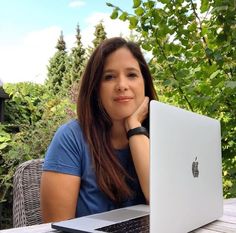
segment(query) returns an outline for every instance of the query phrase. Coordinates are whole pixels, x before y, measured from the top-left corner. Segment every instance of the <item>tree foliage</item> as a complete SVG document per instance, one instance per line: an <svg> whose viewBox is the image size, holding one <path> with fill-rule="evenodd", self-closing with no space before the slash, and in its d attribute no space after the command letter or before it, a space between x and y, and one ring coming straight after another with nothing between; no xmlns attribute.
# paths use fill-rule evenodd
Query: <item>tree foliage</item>
<svg viewBox="0 0 236 233"><path fill-rule="evenodd" d="M105 28L102 21L101 21L95 26L95 30L93 36L94 34L94 38L92 42L93 44L92 48L90 45L87 52L87 56L89 57L97 46L104 40L107 38L107 34L105 30Z"/></svg>
<svg viewBox="0 0 236 233"><path fill-rule="evenodd" d="M102 21L95 26L95 30L94 35L95 37L93 41L94 48L96 48L101 42L107 38L106 32Z"/></svg>
<svg viewBox="0 0 236 233"><path fill-rule="evenodd" d="M21 82L23 83L12 84L8 84L4 85L5 91L9 94L10 98L6 101L5 112L5 121L13 125L32 125L40 119L42 114L42 108L39 108L40 103L44 100L45 87L43 85L27 82Z"/></svg>
<svg viewBox="0 0 236 233"><path fill-rule="evenodd" d="M111 15L112 19L128 20L130 29L136 30L139 36L139 42L143 49L149 52L150 56L150 66L155 82L158 94L161 101L176 105L220 120L222 129L223 174L224 176L224 193L225 197L235 196L236 192L236 125L236 49L236 11L234 1L228 0L223 1L217 0L201 0L199 9L195 0L175 0L171 1L161 0L157 1L147 0L133 0L133 5L134 13L128 13L110 3L106 4L114 9Z"/></svg>
<svg viewBox="0 0 236 233"><path fill-rule="evenodd" d="M55 95L48 91L45 85L41 85L32 83L18 83L16 84L8 84L4 85L4 89L9 94L10 99L6 101L6 118L4 124L0 124L0 203L2 210L0 221L0 226L4 228L6 226L11 227L12 205L12 186L14 173L17 166L27 160L38 158L43 158L46 150L57 128L63 123L76 116L74 102L67 98L61 98L61 94ZM73 95L73 90L71 94Z"/></svg>
<svg viewBox="0 0 236 233"><path fill-rule="evenodd" d="M71 86L75 81L79 81L84 69L86 60L85 54L86 50L84 48L81 40L81 36L79 24L78 23L76 30L76 46L72 48L71 54L70 54L68 58L67 71L68 71L66 75L68 76L65 80L64 84L65 88L67 88Z"/></svg>
<svg viewBox="0 0 236 233"><path fill-rule="evenodd" d="M66 49L66 43L65 43L63 34L61 31L61 34L59 38L56 46L57 50L53 57L49 60L48 73L48 77L46 81L46 84L49 90L51 90L52 93L55 94L61 91L63 84L64 80L66 79L67 61L68 57Z"/></svg>

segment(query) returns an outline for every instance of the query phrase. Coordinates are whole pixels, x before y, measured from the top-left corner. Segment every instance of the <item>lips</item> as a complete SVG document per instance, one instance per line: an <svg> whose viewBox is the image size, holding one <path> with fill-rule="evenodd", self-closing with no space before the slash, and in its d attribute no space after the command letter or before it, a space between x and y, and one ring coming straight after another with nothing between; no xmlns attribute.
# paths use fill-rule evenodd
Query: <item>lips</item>
<svg viewBox="0 0 236 233"><path fill-rule="evenodd" d="M133 97L127 96L118 96L114 98L114 101L119 102L127 102L133 99Z"/></svg>

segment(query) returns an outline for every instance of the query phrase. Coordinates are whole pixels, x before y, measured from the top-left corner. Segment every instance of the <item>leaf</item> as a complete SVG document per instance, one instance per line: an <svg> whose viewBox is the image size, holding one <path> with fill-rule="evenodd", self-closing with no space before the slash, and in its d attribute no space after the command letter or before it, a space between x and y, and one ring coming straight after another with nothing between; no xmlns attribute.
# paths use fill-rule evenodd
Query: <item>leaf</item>
<svg viewBox="0 0 236 233"><path fill-rule="evenodd" d="M128 16L127 12L123 12L120 16L119 19L123 21L125 21L127 18L127 14Z"/></svg>
<svg viewBox="0 0 236 233"><path fill-rule="evenodd" d="M191 31L195 31L197 28L197 24L198 23L194 22L192 23L188 26L188 30Z"/></svg>
<svg viewBox="0 0 236 233"><path fill-rule="evenodd" d="M143 15L145 11L144 10L142 7L138 7L135 11L136 15L141 16Z"/></svg>
<svg viewBox="0 0 236 233"><path fill-rule="evenodd" d="M176 72L176 76L178 79L179 80L186 78L186 76L190 75L189 74L189 70L187 69L180 69L180 70Z"/></svg>
<svg viewBox="0 0 236 233"><path fill-rule="evenodd" d="M167 79L166 78L163 82L163 85L168 86L171 84L171 80Z"/></svg>
<svg viewBox="0 0 236 233"><path fill-rule="evenodd" d="M129 18L130 24L130 28L133 29L137 26L138 22L137 18L135 17L131 17Z"/></svg>
<svg viewBox="0 0 236 233"><path fill-rule="evenodd" d="M7 147L8 145L8 143L1 143L0 146L0 150L1 150Z"/></svg>
<svg viewBox="0 0 236 233"><path fill-rule="evenodd" d="M218 61L222 61L223 59L222 54L221 56L220 52L216 52L214 55L215 60Z"/></svg>
<svg viewBox="0 0 236 233"><path fill-rule="evenodd" d="M151 51L152 47L149 43L143 43L142 46L143 49L149 51Z"/></svg>
<svg viewBox="0 0 236 233"><path fill-rule="evenodd" d="M204 26L203 24L202 29L200 33L201 33L201 36L205 36L208 32L208 28L205 24Z"/></svg>
<svg viewBox="0 0 236 233"><path fill-rule="evenodd" d="M160 2L164 4L167 4L171 1L167 0L159 0Z"/></svg>
<svg viewBox="0 0 236 233"><path fill-rule="evenodd" d="M141 0L133 0L133 8L136 8L140 6L141 2Z"/></svg>
<svg viewBox="0 0 236 233"><path fill-rule="evenodd" d="M213 51L211 49L207 48L205 50L206 54L208 57L212 57L213 53Z"/></svg>
<svg viewBox="0 0 236 233"><path fill-rule="evenodd" d="M112 19L116 19L118 16L118 10L116 9L114 9L110 17Z"/></svg>
<svg viewBox="0 0 236 233"><path fill-rule="evenodd" d="M114 7L114 5L108 2L106 2L106 5L109 7Z"/></svg>
<svg viewBox="0 0 236 233"><path fill-rule="evenodd" d="M150 0L148 2L144 2L143 5L149 9L151 9L155 6L155 2L154 1L150 1Z"/></svg>
<svg viewBox="0 0 236 233"><path fill-rule="evenodd" d="M228 6L226 5L224 6L214 7L212 11L210 12L215 13L213 12L227 11L228 10Z"/></svg>
<svg viewBox="0 0 236 233"><path fill-rule="evenodd" d="M207 11L209 7L209 0L201 0L201 8L200 6L201 13L203 13Z"/></svg>
<svg viewBox="0 0 236 233"><path fill-rule="evenodd" d="M222 83L224 86L223 82L224 84L224 77L220 76L219 77L215 77L217 78L212 79L211 84L213 87L220 86L222 86Z"/></svg>
<svg viewBox="0 0 236 233"><path fill-rule="evenodd" d="M195 44L192 48L192 52L197 52L201 51L202 47L202 45L198 43L199 44Z"/></svg>
<svg viewBox="0 0 236 233"><path fill-rule="evenodd" d="M222 70L218 70L214 72L210 75L210 79L214 79L221 71Z"/></svg>
<svg viewBox="0 0 236 233"><path fill-rule="evenodd" d="M170 62L175 62L176 58L175 60L175 57L171 56L166 59Z"/></svg>
<svg viewBox="0 0 236 233"><path fill-rule="evenodd" d="M8 136L0 136L0 143L5 142L7 142L11 140L10 135Z"/></svg>

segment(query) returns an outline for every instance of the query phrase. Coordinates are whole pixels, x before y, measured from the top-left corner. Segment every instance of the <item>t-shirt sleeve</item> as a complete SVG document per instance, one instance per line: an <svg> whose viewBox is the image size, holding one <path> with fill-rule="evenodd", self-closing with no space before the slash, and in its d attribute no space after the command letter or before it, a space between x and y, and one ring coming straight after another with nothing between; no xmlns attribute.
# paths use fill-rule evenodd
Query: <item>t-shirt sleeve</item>
<svg viewBox="0 0 236 233"><path fill-rule="evenodd" d="M50 144L46 153L44 162L43 171L53 171L77 176L81 176L82 164L83 147L83 143L82 134L77 122L73 124L66 124L60 127L55 134Z"/></svg>

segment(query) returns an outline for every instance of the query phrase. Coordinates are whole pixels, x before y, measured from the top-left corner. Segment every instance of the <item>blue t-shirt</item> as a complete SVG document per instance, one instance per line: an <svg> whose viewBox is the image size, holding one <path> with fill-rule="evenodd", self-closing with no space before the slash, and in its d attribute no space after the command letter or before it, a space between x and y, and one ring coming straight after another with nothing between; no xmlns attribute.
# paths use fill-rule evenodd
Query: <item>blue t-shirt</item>
<svg viewBox="0 0 236 233"><path fill-rule="evenodd" d="M95 171L93 169L91 156L89 152L88 146L85 140L80 126L78 120L73 120L63 125L57 130L51 143L48 148L45 158L43 169L45 171L52 171L79 176L81 180L80 190L77 203L76 216L77 217L108 211L117 208L118 206L109 199L99 188L96 181ZM124 207L145 203L145 199L140 187L134 166L129 148L115 151L119 161L130 176L135 178L128 182L129 186L133 191L134 195L130 198L124 201L119 207Z"/></svg>

